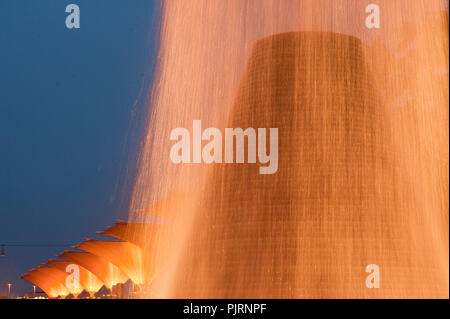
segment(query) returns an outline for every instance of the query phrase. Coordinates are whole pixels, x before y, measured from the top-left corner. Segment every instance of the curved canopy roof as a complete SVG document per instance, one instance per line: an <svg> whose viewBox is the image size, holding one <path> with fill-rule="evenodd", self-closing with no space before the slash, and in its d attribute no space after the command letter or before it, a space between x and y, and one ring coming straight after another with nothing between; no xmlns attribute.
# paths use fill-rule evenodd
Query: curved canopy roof
<svg viewBox="0 0 450 319"><path fill-rule="evenodd" d="M79 272L79 285L80 283L79 293L81 293L83 289L87 291L91 295L98 291L103 286L103 282L88 270L80 265L74 263L70 261L50 260L44 265L50 266L49 267L58 269L68 274L71 272L69 267L72 265L78 266ZM75 294L71 289L71 293Z"/></svg>
<svg viewBox="0 0 450 319"><path fill-rule="evenodd" d="M21 277L21 278L30 282L42 289L48 296L54 298L59 296L64 297L71 293L67 288L65 284L67 276L67 274L55 268L44 267L40 266L32 270L25 275Z"/></svg>
<svg viewBox="0 0 450 319"><path fill-rule="evenodd" d="M88 239L74 248L83 250L103 258L120 268L135 284L142 284L147 283L152 280L145 275L145 268L143 254L141 248L129 242L117 241L105 241Z"/></svg>
<svg viewBox="0 0 450 319"><path fill-rule="evenodd" d="M58 257L62 258L77 264L84 268L88 270L104 283L105 287L109 289L116 285L120 283L125 283L129 279L127 275L122 272L119 268L112 263L105 259L101 257L88 252L66 251L58 256Z"/></svg>
<svg viewBox="0 0 450 319"><path fill-rule="evenodd" d="M105 229L103 232L99 232L100 235L108 236L132 243L141 247L147 246L148 243L151 242L152 235L160 226L160 224L133 223L123 222L125 221L118 220L114 226Z"/></svg>

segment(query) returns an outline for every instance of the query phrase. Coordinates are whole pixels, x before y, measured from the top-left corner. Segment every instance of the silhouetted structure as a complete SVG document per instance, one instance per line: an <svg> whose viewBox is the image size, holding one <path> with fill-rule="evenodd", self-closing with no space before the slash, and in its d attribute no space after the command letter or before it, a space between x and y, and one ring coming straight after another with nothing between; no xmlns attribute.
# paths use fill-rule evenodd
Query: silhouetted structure
<svg viewBox="0 0 450 319"><path fill-rule="evenodd" d="M355 37L332 33L301 32L275 35L259 41L252 51L227 127L279 128L279 169L275 175L259 175L259 165L249 164L216 165L205 187L204 205L198 211L186 249L180 260L173 293L176 297L227 298L298 298L399 297L444 296L448 288L433 270L435 259L428 254L425 246L418 247L415 243L416 232L421 232L421 213L414 204L415 199L401 188L409 183L396 169L389 131L388 119L373 87L361 42ZM379 264L382 274L382 289L367 289L365 267L370 264ZM431 236L422 232L421 239Z"/></svg>

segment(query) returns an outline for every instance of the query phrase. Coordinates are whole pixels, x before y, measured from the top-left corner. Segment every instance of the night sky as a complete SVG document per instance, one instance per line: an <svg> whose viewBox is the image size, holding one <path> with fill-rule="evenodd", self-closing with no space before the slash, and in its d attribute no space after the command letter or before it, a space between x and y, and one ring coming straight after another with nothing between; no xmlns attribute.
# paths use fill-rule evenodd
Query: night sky
<svg viewBox="0 0 450 319"><path fill-rule="evenodd" d="M0 244L49 245L73 245L113 224L117 218L126 218L136 159L156 57L156 41L159 12L158 4L148 0L0 0ZM21 275L70 247L6 247L5 257L0 257L0 295L7 295L7 282L12 282L12 295L18 295L32 290L32 285L20 279ZM81 13L81 29L67 29L65 7L71 3L79 5Z"/></svg>

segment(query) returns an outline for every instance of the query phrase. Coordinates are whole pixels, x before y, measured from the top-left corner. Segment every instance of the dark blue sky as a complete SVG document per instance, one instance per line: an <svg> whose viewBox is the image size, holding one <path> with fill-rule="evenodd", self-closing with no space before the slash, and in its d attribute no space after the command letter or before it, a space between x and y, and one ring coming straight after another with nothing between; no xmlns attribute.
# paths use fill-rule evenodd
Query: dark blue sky
<svg viewBox="0 0 450 319"><path fill-rule="evenodd" d="M149 0L0 0L0 243L47 244L75 244L112 224L118 218L126 217L139 139L155 62L157 29L159 14L158 4ZM0 295L7 293L7 282L12 282L14 294L30 291L32 286L19 278L21 274L53 257L66 248L6 247L6 256L0 259ZM79 4L81 12L81 28L69 30L65 25L65 6L71 3ZM135 112L131 112L136 101Z"/></svg>

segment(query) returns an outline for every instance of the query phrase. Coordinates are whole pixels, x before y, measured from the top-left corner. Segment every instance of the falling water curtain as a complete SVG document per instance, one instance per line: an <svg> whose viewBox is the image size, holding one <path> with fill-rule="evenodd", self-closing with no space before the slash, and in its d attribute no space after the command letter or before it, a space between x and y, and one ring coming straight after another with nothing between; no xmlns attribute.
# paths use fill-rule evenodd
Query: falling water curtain
<svg viewBox="0 0 450 319"><path fill-rule="evenodd" d="M139 170L130 207L130 221L154 223L156 214L168 227L151 227L141 234L142 252L151 264L152 297L250 298L448 298L448 26L448 3L439 0L373 1L379 8L379 27L367 27L367 9L372 1L349 0L235 1L181 1L163 2L159 60L150 108L147 133L140 155ZM193 120L201 120L206 127L279 128L278 169L274 175L260 175L256 164L174 164L169 160L171 129L178 127L191 128ZM379 282L372 288L366 279L374 268L379 272ZM160 202L158 210L149 209Z"/></svg>

